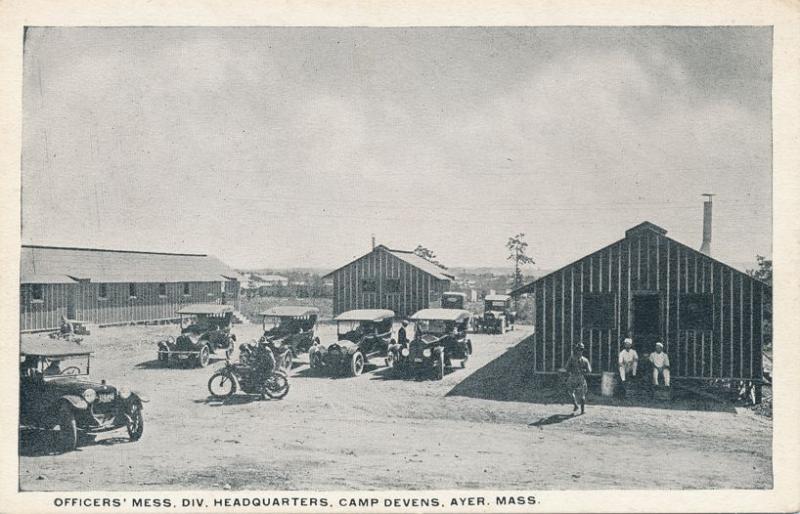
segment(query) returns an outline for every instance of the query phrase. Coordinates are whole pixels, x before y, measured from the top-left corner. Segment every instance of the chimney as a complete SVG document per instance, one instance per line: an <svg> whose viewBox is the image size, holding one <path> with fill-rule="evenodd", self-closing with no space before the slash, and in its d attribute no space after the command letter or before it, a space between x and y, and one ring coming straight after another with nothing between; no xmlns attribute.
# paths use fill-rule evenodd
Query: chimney
<svg viewBox="0 0 800 514"><path fill-rule="evenodd" d="M376 246L376 241L375 236L376 235L372 234L371 239L372 250L374 250Z"/></svg>
<svg viewBox="0 0 800 514"><path fill-rule="evenodd" d="M715 194L705 193L701 195L708 199L704 202L703 215L703 237L700 252L710 256L711 250L712 228L712 198Z"/></svg>

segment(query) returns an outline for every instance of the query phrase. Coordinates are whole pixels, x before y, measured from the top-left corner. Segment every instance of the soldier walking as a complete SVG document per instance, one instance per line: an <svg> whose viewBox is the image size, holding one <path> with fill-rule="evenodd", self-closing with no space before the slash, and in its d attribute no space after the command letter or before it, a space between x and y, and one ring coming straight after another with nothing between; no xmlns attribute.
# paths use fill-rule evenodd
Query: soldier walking
<svg viewBox="0 0 800 514"><path fill-rule="evenodd" d="M581 342L574 346L571 356L565 366L567 374L567 385L568 391L573 400L574 409L573 414L578 410L579 406L582 415L585 411L585 404L588 387L585 377L586 373L591 373L591 366L588 360L583 355L584 346Z"/></svg>

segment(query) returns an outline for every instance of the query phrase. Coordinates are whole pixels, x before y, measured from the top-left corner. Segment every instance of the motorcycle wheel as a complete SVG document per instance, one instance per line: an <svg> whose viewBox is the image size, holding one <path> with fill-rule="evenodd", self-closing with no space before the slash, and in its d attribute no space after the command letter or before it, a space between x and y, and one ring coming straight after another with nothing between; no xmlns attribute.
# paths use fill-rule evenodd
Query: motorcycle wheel
<svg viewBox="0 0 800 514"><path fill-rule="evenodd" d="M211 376L208 382L208 389L213 398L224 399L231 397L236 391L236 384L233 378L228 373L222 372L217 372Z"/></svg>
<svg viewBox="0 0 800 514"><path fill-rule="evenodd" d="M273 399L282 399L288 394L289 388L289 383L285 374L281 373L273 373L266 381L263 389L266 395Z"/></svg>

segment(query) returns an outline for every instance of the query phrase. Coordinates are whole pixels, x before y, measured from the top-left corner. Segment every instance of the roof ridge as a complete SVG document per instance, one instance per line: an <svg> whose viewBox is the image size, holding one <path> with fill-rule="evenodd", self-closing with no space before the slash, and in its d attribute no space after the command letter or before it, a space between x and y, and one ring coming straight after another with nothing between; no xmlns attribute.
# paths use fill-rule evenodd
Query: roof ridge
<svg viewBox="0 0 800 514"><path fill-rule="evenodd" d="M122 253L142 254L153 255L185 256L196 257L209 257L210 254L161 252L153 251L131 250L108 249L100 248L70 247L42 245L36 245L22 244L22 248L50 249L59 250L84 251L99 252Z"/></svg>

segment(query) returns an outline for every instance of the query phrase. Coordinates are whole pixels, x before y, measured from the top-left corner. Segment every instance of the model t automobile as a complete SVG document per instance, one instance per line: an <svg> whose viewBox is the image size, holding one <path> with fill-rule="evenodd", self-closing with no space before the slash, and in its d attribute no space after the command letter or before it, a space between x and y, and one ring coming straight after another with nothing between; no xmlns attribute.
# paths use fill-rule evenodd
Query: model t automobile
<svg viewBox="0 0 800 514"><path fill-rule="evenodd" d="M461 292L455 292L450 291L442 293L441 304L441 308L454 309L464 309L466 298L466 294Z"/></svg>
<svg viewBox="0 0 800 514"><path fill-rule="evenodd" d="M261 313L264 333L261 338L261 342L270 344L277 347L286 347L289 351L283 354L284 362L278 364L281 368L290 370L294 359L301 353L308 351L314 343L319 341L315 334L319 312L318 308L310 307L288 306L277 306Z"/></svg>
<svg viewBox="0 0 800 514"><path fill-rule="evenodd" d="M196 304L183 307L178 311L181 323L181 333L176 339L171 336L164 340L158 342L158 360L164 364L175 362L202 367L208 366L212 354L221 358L228 358L233 351L236 338L231 332L231 327L233 319L233 309L230 305L218 304Z"/></svg>
<svg viewBox="0 0 800 514"><path fill-rule="evenodd" d="M313 345L309 351L309 360L312 370L321 370L325 369L351 376L359 376L370 358L379 357L386 359L386 364L390 366L394 363L389 358L388 349L394 342L392 338L392 331L394 312L390 310L374 309L349 310L335 317L337 324L337 341L325 347L318 343Z"/></svg>
<svg viewBox="0 0 800 514"><path fill-rule="evenodd" d="M389 351L396 356L396 369L401 372L416 374L424 370L432 370L439 381L443 378L446 368L452 368L452 363L454 359L460 360L461 367L464 368L473 350L471 341L467 338L467 330L471 316L468 311L456 309L424 309L414 314L411 319L415 324L415 338L406 345L394 345Z"/></svg>
<svg viewBox="0 0 800 514"><path fill-rule="evenodd" d="M487 295L484 299L484 315L474 320L474 327L476 332L480 332L502 334L509 330L513 330L515 324L516 314L511 307L511 298L509 295L496 294L492 295Z"/></svg>
<svg viewBox="0 0 800 514"><path fill-rule="evenodd" d="M142 396L124 387L115 387L102 380L98 382L89 378L90 359L91 351L77 344L51 341L41 342L31 342L23 341L20 350L20 425L33 428L57 430L57 447L62 451L71 451L77 447L79 433L90 435L126 427L130 441L136 441L142 436L144 425L142 414L142 402L146 401Z"/></svg>

